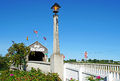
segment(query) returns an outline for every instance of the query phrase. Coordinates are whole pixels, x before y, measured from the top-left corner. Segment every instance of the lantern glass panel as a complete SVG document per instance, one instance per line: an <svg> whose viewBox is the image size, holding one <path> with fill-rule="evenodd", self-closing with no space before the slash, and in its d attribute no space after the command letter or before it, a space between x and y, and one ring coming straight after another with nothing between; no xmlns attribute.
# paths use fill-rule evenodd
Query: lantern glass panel
<svg viewBox="0 0 120 81"><path fill-rule="evenodd" d="M54 9L54 11L58 11L59 9L59 7L55 6Z"/></svg>

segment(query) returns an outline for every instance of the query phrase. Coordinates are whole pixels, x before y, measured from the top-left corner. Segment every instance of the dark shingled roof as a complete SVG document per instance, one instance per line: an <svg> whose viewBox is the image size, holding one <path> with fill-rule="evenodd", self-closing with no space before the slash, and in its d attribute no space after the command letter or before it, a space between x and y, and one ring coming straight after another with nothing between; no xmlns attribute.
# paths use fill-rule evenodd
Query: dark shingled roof
<svg viewBox="0 0 120 81"><path fill-rule="evenodd" d="M61 8L58 3L55 3L51 8L52 10L54 6L59 6L57 7Z"/></svg>

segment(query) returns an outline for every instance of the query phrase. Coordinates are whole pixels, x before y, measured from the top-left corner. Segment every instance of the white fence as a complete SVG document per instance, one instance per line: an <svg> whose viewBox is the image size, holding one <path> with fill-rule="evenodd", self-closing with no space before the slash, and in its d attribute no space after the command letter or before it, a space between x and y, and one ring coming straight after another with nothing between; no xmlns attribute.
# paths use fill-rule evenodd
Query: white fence
<svg viewBox="0 0 120 81"><path fill-rule="evenodd" d="M65 63L64 66L64 81L69 81L71 78L76 80L83 81L87 81L86 77L91 75L96 76L102 76L100 77L105 78L105 76L107 80L105 81L120 81L120 65L116 65L106 64L94 64L88 63L90 64L86 63L76 63L72 64L68 63Z"/></svg>

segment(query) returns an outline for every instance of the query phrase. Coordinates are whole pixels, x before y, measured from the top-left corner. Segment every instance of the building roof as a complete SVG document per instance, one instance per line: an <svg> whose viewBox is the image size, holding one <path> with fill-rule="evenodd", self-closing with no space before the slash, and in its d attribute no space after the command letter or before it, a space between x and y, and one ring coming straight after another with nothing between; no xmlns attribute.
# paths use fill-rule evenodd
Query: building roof
<svg viewBox="0 0 120 81"><path fill-rule="evenodd" d="M40 47L42 47L46 49L48 52L48 49L40 43L37 41L32 44L27 47L31 47L29 48L33 47L36 43L36 45L40 45Z"/></svg>

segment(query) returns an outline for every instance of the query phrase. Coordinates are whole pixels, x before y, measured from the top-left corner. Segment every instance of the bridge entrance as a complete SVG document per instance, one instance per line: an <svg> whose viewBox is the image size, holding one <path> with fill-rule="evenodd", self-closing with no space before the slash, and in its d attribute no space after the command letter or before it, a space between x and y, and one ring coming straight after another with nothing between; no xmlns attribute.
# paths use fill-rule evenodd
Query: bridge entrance
<svg viewBox="0 0 120 81"><path fill-rule="evenodd" d="M35 51L35 54L31 54L30 52L30 54L28 58L29 58L29 61L44 61L44 59L45 55L41 52L37 51Z"/></svg>

